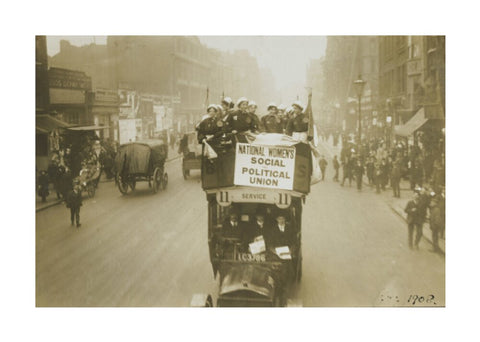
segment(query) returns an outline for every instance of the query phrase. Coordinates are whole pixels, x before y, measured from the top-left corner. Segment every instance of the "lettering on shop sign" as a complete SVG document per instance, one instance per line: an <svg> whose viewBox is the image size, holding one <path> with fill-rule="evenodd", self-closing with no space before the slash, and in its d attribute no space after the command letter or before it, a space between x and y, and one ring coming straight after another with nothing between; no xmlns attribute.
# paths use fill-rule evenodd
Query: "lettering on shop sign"
<svg viewBox="0 0 480 342"><path fill-rule="evenodd" d="M235 167L234 184L257 187L292 190L293 186L293 182L295 161L295 147L270 146L252 145L238 142L236 152Z"/></svg>
<svg viewBox="0 0 480 342"><path fill-rule="evenodd" d="M91 78L87 76L82 72L80 72L58 68L51 68L49 71L49 86L52 88L77 89L82 89L86 90L91 89Z"/></svg>

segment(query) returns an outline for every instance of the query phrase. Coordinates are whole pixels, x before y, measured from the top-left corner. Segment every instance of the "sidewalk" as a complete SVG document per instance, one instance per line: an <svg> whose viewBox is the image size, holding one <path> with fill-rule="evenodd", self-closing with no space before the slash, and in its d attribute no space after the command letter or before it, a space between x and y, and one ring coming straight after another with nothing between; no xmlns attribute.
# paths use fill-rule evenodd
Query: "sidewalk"
<svg viewBox="0 0 480 342"><path fill-rule="evenodd" d="M393 198L393 191L389 188L381 194L385 199L386 202L393 211L406 222L407 216L404 210L409 200L413 199L413 191L409 187L409 182L402 179L401 184L401 198ZM423 238L433 246L430 227L428 217L423 226ZM445 255L445 239L439 238L438 244L442 254ZM406 188L409 190L404 190Z"/></svg>
<svg viewBox="0 0 480 342"><path fill-rule="evenodd" d="M402 179L400 184L401 194L401 198L397 198L393 197L393 192L391 187L387 186L386 190L381 192L380 194L390 208L395 213L406 222L406 214L404 211L408 201L413 198L413 192L410 188L410 183L407 181ZM320 141L319 145L325 149L329 155L327 158L332 159L334 155L340 156L341 146L334 147L331 138L327 141ZM427 242L433 246L429 224L427 219L426 223L423 226L423 237ZM439 238L439 246L443 255L445 254L445 239ZM375 190L372 188L364 180L364 191L370 189Z"/></svg>
<svg viewBox="0 0 480 342"><path fill-rule="evenodd" d="M37 195L39 194L35 193L35 202L36 212L43 210L61 203L62 201L61 199L57 199L55 189L54 191L53 184L49 184L49 196L47 196L46 201L47 202L42 202L42 199Z"/></svg>
<svg viewBox="0 0 480 342"><path fill-rule="evenodd" d="M59 204L64 200L60 199L57 199L53 184L49 184L49 190L50 194L46 197L46 202L43 202L36 192L35 195L35 202L36 212L38 212ZM181 154L177 154L177 148L171 149L173 148L169 147L169 152L167 162L170 162L179 158L181 158ZM108 180L104 172L102 174L100 179L100 183L113 182L114 178Z"/></svg>

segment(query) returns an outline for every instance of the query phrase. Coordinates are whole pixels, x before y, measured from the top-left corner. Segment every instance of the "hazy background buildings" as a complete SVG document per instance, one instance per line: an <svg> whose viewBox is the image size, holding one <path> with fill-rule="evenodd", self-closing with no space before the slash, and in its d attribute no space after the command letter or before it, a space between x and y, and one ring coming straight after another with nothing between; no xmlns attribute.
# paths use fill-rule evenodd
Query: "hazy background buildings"
<svg viewBox="0 0 480 342"><path fill-rule="evenodd" d="M47 137L58 124L54 119L65 124L95 129L100 138L124 142L137 138L151 138L162 132L181 132L191 131L204 113L207 103L219 103L223 96L229 96L235 100L243 96L257 102L259 116L265 114L268 102L289 105L296 99L306 102L308 91L312 90L312 103L315 121L320 129L347 133L355 131L358 124L358 99L352 83L360 77L367 82L361 100L363 134L369 137L383 137L389 145L396 132L414 139L414 132L428 120L426 134L436 134L444 125L445 81L445 36L346 36L312 37L212 36L138 36L54 37L36 36L36 117L51 123L37 126L37 152L45 153L49 150ZM406 125L412 119L420 124Z"/></svg>

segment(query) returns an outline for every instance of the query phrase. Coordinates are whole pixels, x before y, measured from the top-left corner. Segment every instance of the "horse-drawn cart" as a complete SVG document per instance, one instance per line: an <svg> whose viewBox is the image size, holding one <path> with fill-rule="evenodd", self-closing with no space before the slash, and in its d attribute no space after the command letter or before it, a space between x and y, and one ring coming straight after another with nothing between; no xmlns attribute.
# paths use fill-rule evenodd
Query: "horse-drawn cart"
<svg viewBox="0 0 480 342"><path fill-rule="evenodd" d="M168 146L161 140L143 140L124 144L120 146L116 159L116 171L117 169L116 179L120 192L125 195L131 190L135 190L137 181L147 181L149 185L155 193L160 189L165 189L168 183L168 175L165 171L164 165L168 155Z"/></svg>

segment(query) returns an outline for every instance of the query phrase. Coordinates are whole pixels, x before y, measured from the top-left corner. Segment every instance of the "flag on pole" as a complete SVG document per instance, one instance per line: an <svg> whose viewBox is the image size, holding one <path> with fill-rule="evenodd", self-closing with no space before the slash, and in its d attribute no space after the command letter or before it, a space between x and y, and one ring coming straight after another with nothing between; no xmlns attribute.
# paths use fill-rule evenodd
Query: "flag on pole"
<svg viewBox="0 0 480 342"><path fill-rule="evenodd" d="M209 104L209 89L207 85L206 93L206 97L204 106L205 110L208 108Z"/></svg>
<svg viewBox="0 0 480 342"><path fill-rule="evenodd" d="M312 107L311 103L312 95L311 89L308 96L308 102L307 106L305 110L305 115L309 116L308 117L308 130L307 137L308 135L308 140L312 140L314 138L315 134L314 130L315 130L314 126L313 115Z"/></svg>

